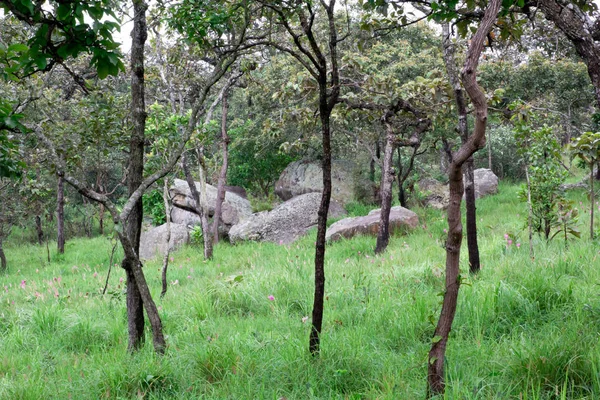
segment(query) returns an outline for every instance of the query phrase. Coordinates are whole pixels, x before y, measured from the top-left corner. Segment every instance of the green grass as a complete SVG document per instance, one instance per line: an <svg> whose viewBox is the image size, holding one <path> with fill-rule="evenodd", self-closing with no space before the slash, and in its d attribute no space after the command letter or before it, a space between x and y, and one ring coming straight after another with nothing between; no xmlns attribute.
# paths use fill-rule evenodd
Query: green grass
<svg viewBox="0 0 600 400"><path fill-rule="evenodd" d="M169 347L164 358L153 355L149 331L146 346L134 356L126 353L127 330L122 269L114 265L106 296L101 296L112 246L108 238L74 239L67 243L66 254L60 258L51 250L52 263L47 263L45 246L8 244L9 271L0 278L0 399L93 399L97 398L196 399L419 399L425 396L426 358L440 306L445 255L443 248L445 217L440 211L420 209L421 227L407 235L392 238L387 254L374 256L374 238L360 237L328 245L326 260L326 305L321 357L312 360L308 353L309 316L312 305L314 233L289 246L260 243L216 246L214 261L203 262L201 248L187 247L173 254L169 275L169 292L160 300L159 261L148 262L144 268L162 316ZM516 200L516 186L501 185L499 195L478 201L479 239L483 270L461 287L459 305L447 352L447 399L600 399L600 257L598 243L585 238L570 242L568 251L559 239L548 244L535 237L535 259L529 259L525 225L526 206ZM586 232L588 206L585 194L577 191L570 196L582 204L581 231ZM507 246L504 233L511 233L522 247ZM466 276L466 247L462 248L463 271ZM117 250L116 264L122 254Z"/></svg>

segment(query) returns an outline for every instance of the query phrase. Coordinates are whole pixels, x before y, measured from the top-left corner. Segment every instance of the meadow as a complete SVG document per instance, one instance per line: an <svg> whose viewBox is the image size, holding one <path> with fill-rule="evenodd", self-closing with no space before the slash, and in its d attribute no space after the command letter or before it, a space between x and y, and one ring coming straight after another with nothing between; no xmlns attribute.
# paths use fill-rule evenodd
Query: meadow
<svg viewBox="0 0 600 400"><path fill-rule="evenodd" d="M145 271L163 320L168 347L165 357L153 354L149 331L146 345L139 353L128 355L123 271L118 265L121 253L117 250L106 294L102 295L112 248L111 238L70 239L63 257L51 252L51 263L46 260L46 247L21 243L14 238L5 246L10 270L0 277L0 399L343 399L418 399L425 398L427 355L439 313L444 280L446 214L437 210L417 209L422 226L407 234L394 236L385 255L374 256L375 238L360 237L327 245L325 321L320 358L312 359L308 353L309 318L312 305L315 231L288 247L268 243L218 244L213 261L202 261L202 248L189 246L171 254L168 293L160 300L160 260L145 263ZM589 206L585 192L570 192L582 214L579 223L583 238L566 243L558 238L549 242L534 236L535 258L530 259L525 225L526 205L517 199L517 186L502 182L499 194L477 201L482 270L477 276L469 276L464 239L462 257L463 280L456 317L447 352L447 399L600 399L600 247L586 236Z"/></svg>

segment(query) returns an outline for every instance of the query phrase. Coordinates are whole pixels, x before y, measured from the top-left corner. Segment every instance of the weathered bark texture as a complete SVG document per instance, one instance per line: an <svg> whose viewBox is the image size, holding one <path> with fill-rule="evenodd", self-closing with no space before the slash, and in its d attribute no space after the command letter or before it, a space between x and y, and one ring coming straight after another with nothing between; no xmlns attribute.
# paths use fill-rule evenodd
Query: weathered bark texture
<svg viewBox="0 0 600 400"><path fill-rule="evenodd" d="M168 179L166 177L164 180L163 194L163 198L165 210L166 223L167 227L166 242L166 249L165 254L163 260L163 265L161 273L162 288L160 296L161 298L164 297L167 292L168 285L167 284L167 272L169 263L170 251L171 227L171 207L169 199Z"/></svg>
<svg viewBox="0 0 600 400"><path fill-rule="evenodd" d="M445 289L441 312L432 341L432 347L428 356L428 385L427 396L432 397L445 392L444 373L445 353L449 335L455 315L460 284L460 250L463 232L462 228L460 207L464 188L463 184L462 165L476 151L485 145L485 135L487 119L487 100L484 93L477 84L476 75L478 65L484 42L494 23L501 4L501 0L491 0L488 4L483 18L469 46L467 55L461 75L465 89L470 98L475 110L475 124L473 134L452 157L448 172L449 180L450 201L447 213L448 225L448 237L446 243L446 272Z"/></svg>
<svg viewBox="0 0 600 400"><path fill-rule="evenodd" d="M392 200L392 189L394 178L392 162L393 163L394 142L395 138L393 127L390 122L386 122L386 141L384 149L384 156L380 191L381 203L381 212L375 251L376 254L383 253L386 249L389 242L389 218Z"/></svg>
<svg viewBox="0 0 600 400"><path fill-rule="evenodd" d="M210 235L210 231L208 221L208 213L204 204L201 200L201 196L197 189L188 164L187 156L184 152L182 156L182 167L191 193L194 200L196 214L200 217L201 223L201 228L203 236L204 248L204 258L208 260L212 258L212 239ZM199 168L200 172L203 172L202 160L199 160ZM201 174L200 181L204 183L204 176Z"/></svg>
<svg viewBox="0 0 600 400"><path fill-rule="evenodd" d="M218 181L217 192L217 197L215 206L215 210L213 218L213 242L218 244L219 238L219 227L222 210L222 206L225 196L225 186L227 177L228 161L228 148L230 141L227 131L228 103L228 90L223 93L222 104L221 138L221 147L223 160Z"/></svg>
<svg viewBox="0 0 600 400"><path fill-rule="evenodd" d="M62 174L58 174L57 185L57 207L56 211L57 215L57 250L60 255L64 253L65 240L64 225L64 178Z"/></svg>
<svg viewBox="0 0 600 400"><path fill-rule="evenodd" d="M442 27L443 43L443 56L449 80L454 92L458 116L458 131L461 138L461 144L465 144L469 137L466 102L456 67L455 56L455 49L450 36L450 32L449 23L444 23ZM477 273L480 269L480 259L477 239L476 206L474 180L474 163L472 155L466 161L463 168L466 181L464 186L466 207L467 243L469 258L470 273Z"/></svg>

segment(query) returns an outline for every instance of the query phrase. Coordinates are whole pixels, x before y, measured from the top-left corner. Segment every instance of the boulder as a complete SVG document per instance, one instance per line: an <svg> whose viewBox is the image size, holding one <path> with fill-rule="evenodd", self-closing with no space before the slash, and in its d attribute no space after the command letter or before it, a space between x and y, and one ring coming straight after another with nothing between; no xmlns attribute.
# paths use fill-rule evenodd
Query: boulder
<svg viewBox="0 0 600 400"><path fill-rule="evenodd" d="M476 199L487 196L487 195L496 194L498 191L498 184L499 180L497 176L495 175L491 169L482 168L474 170L475 194Z"/></svg>
<svg viewBox="0 0 600 400"><path fill-rule="evenodd" d="M425 198L424 202L426 206L438 209L447 209L449 202L449 192L448 185L440 182L434 179L422 179L418 184L420 189L425 193ZM498 178L491 169L481 168L474 170L475 192L476 199L478 199L498 192Z"/></svg>
<svg viewBox="0 0 600 400"><path fill-rule="evenodd" d="M436 209L443 210L447 208L449 203L449 193L448 186L434 179L427 178L419 181L418 186L425 196L424 201L425 206L434 208Z"/></svg>
<svg viewBox="0 0 600 400"><path fill-rule="evenodd" d="M139 257L143 260L148 260L153 258L157 255L164 255L167 248L166 242L167 224L164 224L146 231L142 232L140 240L140 246ZM183 244L189 243L189 234L186 226L184 225L172 223L171 226L170 249L175 250Z"/></svg>
<svg viewBox="0 0 600 400"><path fill-rule="evenodd" d="M317 192L322 192L323 188L322 177L322 167L319 161L312 162L306 161L296 161L288 165L282 173L275 185L275 194L285 201L303 194ZM356 185L367 184L364 182L358 182L355 172L355 166L353 162L342 160L334 160L332 163L332 199L342 204L356 200L355 191Z"/></svg>
<svg viewBox="0 0 600 400"><path fill-rule="evenodd" d="M317 224L318 217L317 213L320 205L321 193L307 193L293 198L277 206L271 211L264 211L253 215L249 218L233 226L229 232L229 238L232 243L249 240L254 241L266 241L284 244L293 242ZM329 210L329 217L335 218L345 215L345 211L339 203L332 201Z"/></svg>
<svg viewBox="0 0 600 400"><path fill-rule="evenodd" d="M379 226L381 209L374 209L367 216L353 217L343 219L333 224L327 229L326 240L331 241L335 241L344 238L351 238L360 234L366 234L376 236L378 232ZM390 213L389 226L390 235L402 229L412 229L418 226L418 216L413 212L401 206L391 207Z"/></svg>
<svg viewBox="0 0 600 400"><path fill-rule="evenodd" d="M193 212L194 208L194 202L187 182L176 178L174 184L170 189L170 193L173 203L173 209L171 213L172 222L188 226L193 226L200 223L199 217ZM221 226L225 233L234 225L245 219L252 215L252 208L250 202L246 199L232 192L226 191L224 201L222 205ZM206 183L206 189L209 217L214 216L217 194L217 188ZM200 192L200 184L196 183L198 189Z"/></svg>

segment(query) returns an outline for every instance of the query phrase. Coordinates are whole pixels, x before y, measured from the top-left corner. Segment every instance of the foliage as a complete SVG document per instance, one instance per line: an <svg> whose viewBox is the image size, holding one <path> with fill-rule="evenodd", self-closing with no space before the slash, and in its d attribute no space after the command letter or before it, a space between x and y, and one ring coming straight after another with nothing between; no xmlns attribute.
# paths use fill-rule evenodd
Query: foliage
<svg viewBox="0 0 600 400"><path fill-rule="evenodd" d="M4 177L15 178L21 175L21 172L25 165L20 159L18 146L15 140L14 133L21 133L26 131L26 128L22 125L20 121L23 115L14 112L10 104L6 101L0 99L0 178Z"/></svg>
<svg viewBox="0 0 600 400"><path fill-rule="evenodd" d="M533 227L535 231L543 235L547 240L551 239L551 229L557 224L559 204L563 204L563 209L568 204L563 202L564 194L561 188L568 174L562 163L561 147L551 127L545 125L538 129L533 128L532 116L526 106L521 108L517 103L512 106L517 112L513 120L515 124L515 137L519 146L519 154L523 157L529 176L529 187L521 188L520 197L523 201L528 201L530 195L533 218Z"/></svg>
<svg viewBox="0 0 600 400"><path fill-rule="evenodd" d="M166 222L165 208L164 206L163 195L160 190L156 189L156 190L149 191L142 196L144 215L147 215L151 217L154 225L160 225Z"/></svg>
<svg viewBox="0 0 600 400"><path fill-rule="evenodd" d="M5 52L7 57L0 57L5 77L12 80L17 80L21 77L30 75L38 71L46 71L56 64L62 64L70 58L76 59L82 53L91 54L90 64L96 69L100 80L110 75L114 76L125 70L117 44L112 37L112 32L119 29L118 18L113 8L115 4L110 0L105 0L62 2L58 1L8 0L0 3L0 7L27 25L35 27L27 43L15 43L7 47L0 48L0 52Z"/></svg>

